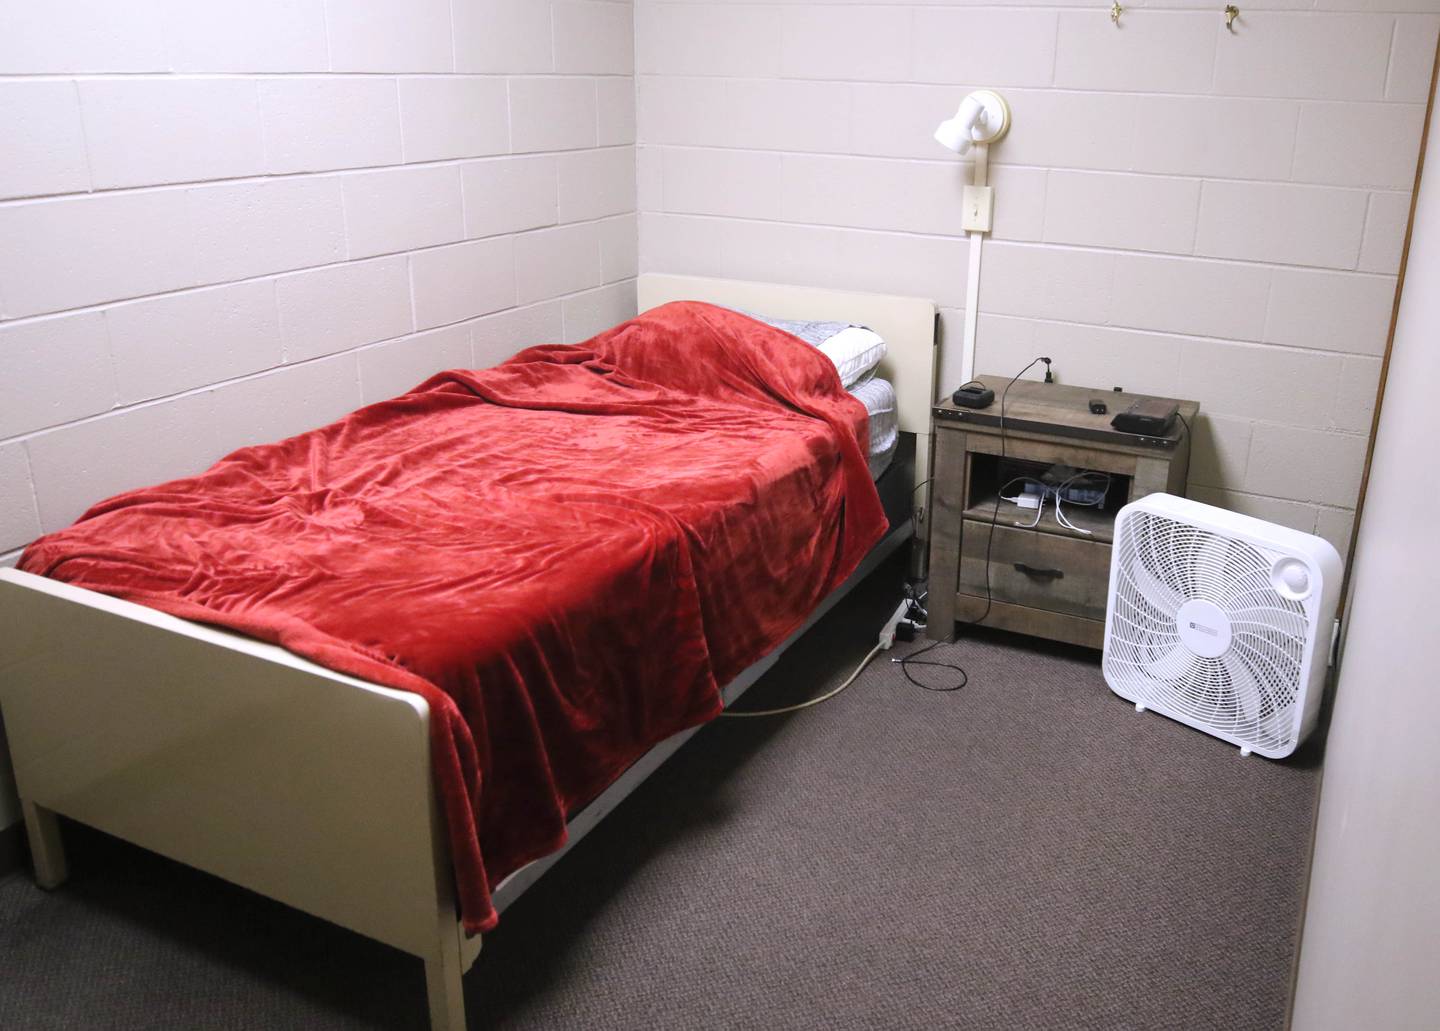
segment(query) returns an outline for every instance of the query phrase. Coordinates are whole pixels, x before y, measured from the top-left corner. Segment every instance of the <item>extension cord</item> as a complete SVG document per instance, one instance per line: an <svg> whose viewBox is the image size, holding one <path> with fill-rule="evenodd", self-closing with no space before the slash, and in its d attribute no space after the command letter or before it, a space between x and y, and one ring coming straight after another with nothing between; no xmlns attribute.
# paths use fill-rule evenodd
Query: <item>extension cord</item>
<svg viewBox="0 0 1440 1031"><path fill-rule="evenodd" d="M721 713L721 717L763 717L791 713L812 707L835 697L853 684L879 651L891 649L895 641L898 627L903 624L910 628L912 634L916 626L908 618L913 602L908 598L902 601L880 632L878 642L864 658L847 679L834 689L815 698L793 705L777 708L746 712L727 710Z"/></svg>
<svg viewBox="0 0 1440 1031"><path fill-rule="evenodd" d="M879 643L881 648L888 650L893 647L896 637L896 628L902 622L906 621L911 604L910 599L902 601L883 627L879 634Z"/></svg>

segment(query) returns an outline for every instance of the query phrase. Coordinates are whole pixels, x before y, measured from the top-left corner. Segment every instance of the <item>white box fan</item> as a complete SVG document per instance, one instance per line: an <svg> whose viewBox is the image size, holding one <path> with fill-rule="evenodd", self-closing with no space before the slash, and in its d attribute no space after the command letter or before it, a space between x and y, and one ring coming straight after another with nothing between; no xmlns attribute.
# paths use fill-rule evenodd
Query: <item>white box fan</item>
<svg viewBox="0 0 1440 1031"><path fill-rule="evenodd" d="M1157 492L1123 507L1116 518L1104 643L1103 672L1110 689L1143 711L1147 708L1271 759L1290 755L1314 727L1321 698L1341 580L1342 562L1334 547L1322 538L1179 497Z"/></svg>

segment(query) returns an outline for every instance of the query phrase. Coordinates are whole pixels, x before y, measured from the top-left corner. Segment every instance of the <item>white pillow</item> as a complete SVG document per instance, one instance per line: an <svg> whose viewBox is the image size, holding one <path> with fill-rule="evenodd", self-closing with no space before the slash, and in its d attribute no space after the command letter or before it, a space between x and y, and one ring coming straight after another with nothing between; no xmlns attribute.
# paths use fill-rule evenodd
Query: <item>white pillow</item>
<svg viewBox="0 0 1440 1031"><path fill-rule="evenodd" d="M828 357L837 368L843 385L847 390L870 377L886 353L886 345L882 337L867 328L842 321L790 320L737 309L750 317L790 333L818 349Z"/></svg>
<svg viewBox="0 0 1440 1031"><path fill-rule="evenodd" d="M825 339L818 347L836 366L844 387L849 389L873 376L876 368L885 355L887 349L884 339L868 328L851 325Z"/></svg>

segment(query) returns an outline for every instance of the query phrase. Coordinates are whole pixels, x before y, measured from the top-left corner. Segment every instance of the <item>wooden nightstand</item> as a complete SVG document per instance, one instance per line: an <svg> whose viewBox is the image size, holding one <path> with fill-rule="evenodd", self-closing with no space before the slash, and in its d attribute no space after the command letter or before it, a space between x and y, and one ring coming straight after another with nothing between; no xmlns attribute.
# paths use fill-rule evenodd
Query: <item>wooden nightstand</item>
<svg viewBox="0 0 1440 1031"><path fill-rule="evenodd" d="M1165 439L1115 432L1109 421L1143 395L1017 380L1005 401L1003 452L1000 425L1001 399L1009 378L985 376L978 378L995 391L995 403L983 410L960 408L948 400L933 408L934 451L930 535L929 637L945 640L952 634L956 620L987 625L1096 648L1102 645L1115 512L1124 504L1157 491L1184 495L1190 456L1190 434L1200 407L1193 401L1178 401L1182 418ZM1056 518L1052 497L1036 527L1028 527L1036 512L1002 500L996 509L997 491L1016 476L1042 477L1057 465L1109 474L1109 484L1101 507L1064 504L1064 515L1079 530L1066 528ZM1088 411L1091 399L1104 401L1109 411L1101 416ZM987 549L990 603L986 613ZM1003 491L1012 497L1019 484Z"/></svg>

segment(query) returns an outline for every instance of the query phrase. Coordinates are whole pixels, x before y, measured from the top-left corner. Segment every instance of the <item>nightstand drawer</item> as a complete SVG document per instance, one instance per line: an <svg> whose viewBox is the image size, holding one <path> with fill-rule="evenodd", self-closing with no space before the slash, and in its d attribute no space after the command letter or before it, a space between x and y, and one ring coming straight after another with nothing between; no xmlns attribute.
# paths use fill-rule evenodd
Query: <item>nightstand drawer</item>
<svg viewBox="0 0 1440 1031"><path fill-rule="evenodd" d="M1106 544L1007 526L1003 521L994 527L995 541L990 551L990 594L993 600L1100 620L1105 618L1111 548ZM959 593L984 597L987 542L991 528L988 522L963 521L959 583Z"/></svg>

